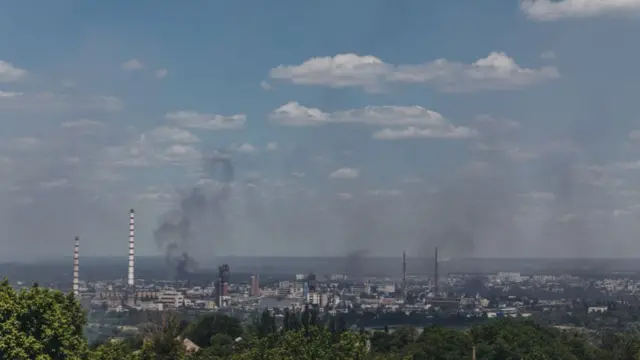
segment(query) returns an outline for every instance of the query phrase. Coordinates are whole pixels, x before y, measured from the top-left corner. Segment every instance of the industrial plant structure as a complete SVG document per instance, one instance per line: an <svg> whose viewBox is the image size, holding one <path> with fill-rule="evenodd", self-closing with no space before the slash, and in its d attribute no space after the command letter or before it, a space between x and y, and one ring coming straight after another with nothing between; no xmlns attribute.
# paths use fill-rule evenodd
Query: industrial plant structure
<svg viewBox="0 0 640 360"><path fill-rule="evenodd" d="M402 300L406 302L406 294L407 296L406 287L406 272L407 268L406 257L406 251L403 251L403 256L402 275Z"/></svg>
<svg viewBox="0 0 640 360"><path fill-rule="evenodd" d="M129 288L133 289L135 285L134 270L134 258L135 250L134 252L135 244L134 246L135 238L134 231L135 227L134 222L135 218L134 209L131 209L129 219L129 249L128 272L128 282L127 284Z"/></svg>
<svg viewBox="0 0 640 360"><path fill-rule="evenodd" d="M439 296L439 282L438 263L438 247L435 247L435 256L434 260L435 264L434 285L435 295L436 297Z"/></svg>
<svg viewBox="0 0 640 360"><path fill-rule="evenodd" d="M225 299L228 295L228 286L230 274L230 268L228 264L224 264L218 267L218 279L216 282L215 290L216 292L216 303L218 307L223 307L225 304Z"/></svg>
<svg viewBox="0 0 640 360"><path fill-rule="evenodd" d="M79 238L77 235L75 238L73 264L73 293L75 297L79 297Z"/></svg>

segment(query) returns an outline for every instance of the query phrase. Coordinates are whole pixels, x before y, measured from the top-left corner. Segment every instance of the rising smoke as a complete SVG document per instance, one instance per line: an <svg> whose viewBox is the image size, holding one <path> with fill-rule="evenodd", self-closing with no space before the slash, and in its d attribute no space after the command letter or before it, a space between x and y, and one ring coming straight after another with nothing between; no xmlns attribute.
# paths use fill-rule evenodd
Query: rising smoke
<svg viewBox="0 0 640 360"><path fill-rule="evenodd" d="M165 258L176 279L185 279L189 273L197 269L198 265L191 253L196 250L199 256L205 255L211 261L215 255L216 245L228 239L227 229L226 208L233 184L234 174L234 169L229 156L222 154L217 154L203 160L203 173L205 177L195 187L183 192L177 208L164 215L158 227L154 232L154 238L157 245L165 251Z"/></svg>

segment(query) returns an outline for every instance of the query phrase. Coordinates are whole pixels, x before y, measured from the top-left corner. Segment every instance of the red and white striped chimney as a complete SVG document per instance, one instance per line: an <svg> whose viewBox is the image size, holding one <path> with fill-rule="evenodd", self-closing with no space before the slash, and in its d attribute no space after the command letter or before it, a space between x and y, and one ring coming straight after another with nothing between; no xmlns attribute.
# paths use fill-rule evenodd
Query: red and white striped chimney
<svg viewBox="0 0 640 360"><path fill-rule="evenodd" d="M74 252L73 271L73 292L74 296L78 297L79 295L79 238L77 235L75 238Z"/></svg>
<svg viewBox="0 0 640 360"><path fill-rule="evenodd" d="M134 243L135 239L134 232L135 225L134 224L134 209L130 209L129 228L129 253L128 276L128 287L134 287Z"/></svg>

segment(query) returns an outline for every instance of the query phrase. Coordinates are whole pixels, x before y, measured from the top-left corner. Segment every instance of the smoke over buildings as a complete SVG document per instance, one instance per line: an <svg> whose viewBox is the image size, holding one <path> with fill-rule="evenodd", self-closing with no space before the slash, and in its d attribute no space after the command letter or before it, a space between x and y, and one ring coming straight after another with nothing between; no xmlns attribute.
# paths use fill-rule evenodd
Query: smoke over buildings
<svg viewBox="0 0 640 360"><path fill-rule="evenodd" d="M179 203L176 208L164 215L154 233L154 238L157 245L164 250L167 262L174 271L174 275L179 279L184 277L190 272L194 271L198 266L191 252L195 250L202 257L203 255L213 261L216 254L216 245L227 241L226 207L232 188L234 176L234 171L230 158L222 154L217 154L203 160L203 171L204 177L195 187L183 192Z"/></svg>

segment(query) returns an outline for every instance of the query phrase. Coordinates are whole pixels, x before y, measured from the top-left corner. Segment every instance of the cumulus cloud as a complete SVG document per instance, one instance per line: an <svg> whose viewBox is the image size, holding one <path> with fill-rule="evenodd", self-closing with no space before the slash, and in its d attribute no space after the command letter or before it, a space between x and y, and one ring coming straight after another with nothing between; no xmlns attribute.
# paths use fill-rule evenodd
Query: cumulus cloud
<svg viewBox="0 0 640 360"><path fill-rule="evenodd" d="M260 82L260 87L264 90L272 90L273 88L269 83L263 80L263 81Z"/></svg>
<svg viewBox="0 0 640 360"><path fill-rule="evenodd" d="M450 125L439 128L419 128L411 126L403 129L386 128L375 132L372 137L377 140L396 140L411 139L430 138L453 139L463 139L475 137L478 135L477 131L466 127L457 127Z"/></svg>
<svg viewBox="0 0 640 360"><path fill-rule="evenodd" d="M519 123L510 119L492 116L490 115L483 114L476 116L475 120L476 126L480 127L484 132L495 133L504 133L516 129L520 127Z"/></svg>
<svg viewBox="0 0 640 360"><path fill-rule="evenodd" d="M102 164L107 167L122 168L148 167L166 165L187 165L193 163L201 158L201 153L192 145L200 141L196 136L185 130L168 127L159 127L142 134L137 138L124 144L109 146L102 151Z"/></svg>
<svg viewBox="0 0 640 360"><path fill-rule="evenodd" d="M269 142L268 144L267 142L266 149L268 151L274 151L278 150L278 143L274 142Z"/></svg>
<svg viewBox="0 0 640 360"><path fill-rule="evenodd" d="M359 170L354 168L345 167L337 170L331 173L329 176L332 179L355 179L359 177Z"/></svg>
<svg viewBox="0 0 640 360"><path fill-rule="evenodd" d="M520 197L527 199L546 201L554 201L556 197L553 193L549 192L531 192L527 193L519 194Z"/></svg>
<svg viewBox="0 0 640 360"><path fill-rule="evenodd" d="M270 70L270 78L289 81L295 84L327 86L335 88L350 87L361 87L369 91L376 91L388 84L427 84L445 92L467 92L487 90L502 90L518 88L532 85L558 78L560 74L556 67L550 66L538 68L523 68L503 52L492 52L487 57L479 59L470 64L443 59L439 59L422 64L409 64L395 65L389 64L374 56L361 56L353 53L339 54L333 57L320 57L312 58L299 65L281 65Z"/></svg>
<svg viewBox="0 0 640 360"><path fill-rule="evenodd" d="M211 130L235 130L243 128L246 121L246 116L243 114L239 114L227 116L212 114L205 114L194 111L183 111L169 112L164 117L176 125L184 127Z"/></svg>
<svg viewBox="0 0 640 360"><path fill-rule="evenodd" d="M32 151L38 149L43 145L41 140L37 138L31 137L15 137L17 138L10 139L6 141L2 144L2 147L8 150L18 151L22 152L27 151Z"/></svg>
<svg viewBox="0 0 640 360"><path fill-rule="evenodd" d="M106 126L103 122L87 119L80 119L78 120L69 121L63 122L60 126L63 128L81 132L84 133L91 133L96 132L102 130Z"/></svg>
<svg viewBox="0 0 640 360"><path fill-rule="evenodd" d="M554 0L522 0L520 5L521 9L529 18L540 21L551 21L568 18L583 18L614 14L622 14L630 12L640 12L640 0L562 0L558 1Z"/></svg>
<svg viewBox="0 0 640 360"><path fill-rule="evenodd" d="M233 146L233 150L236 152L245 154L249 154L258 152L258 149L254 146L248 143L244 143L242 144Z"/></svg>
<svg viewBox="0 0 640 360"><path fill-rule="evenodd" d="M634 130L629 134L629 138L633 140L640 140L640 130Z"/></svg>
<svg viewBox="0 0 640 360"><path fill-rule="evenodd" d="M24 95L24 93L20 92L12 92L0 91L0 98L8 98L20 96Z"/></svg>
<svg viewBox="0 0 640 360"><path fill-rule="evenodd" d="M187 162L191 162L200 159L201 155L200 152L193 147L189 145L184 145L176 144L168 147L161 153L159 158L164 161L171 163L177 164L181 164Z"/></svg>
<svg viewBox="0 0 640 360"><path fill-rule="evenodd" d="M172 143L189 144L201 142L197 136L186 130L167 126L163 126L154 129L148 132L148 136L152 141L162 143Z"/></svg>
<svg viewBox="0 0 640 360"><path fill-rule="evenodd" d="M161 79L167 76L168 74L168 70L163 68L164 69L160 69L156 70L155 75L158 79Z"/></svg>
<svg viewBox="0 0 640 360"><path fill-rule="evenodd" d="M546 50L548 51L545 51L540 55L541 59L550 60L552 60L556 58L556 54L552 51L550 50Z"/></svg>
<svg viewBox="0 0 640 360"><path fill-rule="evenodd" d="M290 102L271 112L269 116L274 123L285 126L317 126L327 124L361 124L375 126L382 126L387 128L374 132L373 139L388 140L418 138L467 138L476 136L478 131L465 127L455 126L440 114L434 111L418 106L369 106L364 108L328 113L316 108L310 108L295 102Z"/></svg>
<svg viewBox="0 0 640 360"><path fill-rule="evenodd" d="M391 197L397 197L402 195L404 193L400 190L394 189L373 189L375 190L371 190L367 191L367 194L372 196Z"/></svg>
<svg viewBox="0 0 640 360"><path fill-rule="evenodd" d="M0 83L5 82L14 82L19 80L24 77L27 73L27 71L23 69L19 68L15 66L11 63L1 60L0 61Z"/></svg>
<svg viewBox="0 0 640 360"><path fill-rule="evenodd" d="M134 58L127 61L122 64L121 68L126 71L139 70L143 68L144 67L142 63L138 60Z"/></svg>

